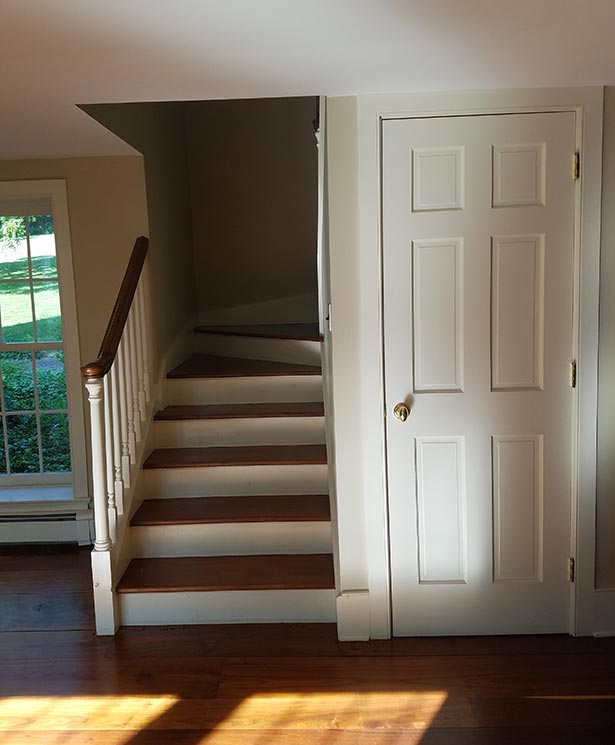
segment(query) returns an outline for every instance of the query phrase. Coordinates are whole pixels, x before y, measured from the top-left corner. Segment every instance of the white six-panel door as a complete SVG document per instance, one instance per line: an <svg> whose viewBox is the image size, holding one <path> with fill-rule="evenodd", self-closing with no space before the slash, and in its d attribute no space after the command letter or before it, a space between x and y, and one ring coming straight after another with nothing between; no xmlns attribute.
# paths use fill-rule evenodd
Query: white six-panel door
<svg viewBox="0 0 615 745"><path fill-rule="evenodd" d="M574 186L571 163L575 147L575 114L568 112L388 120L383 123L383 203L385 370L393 625L394 635L566 632L569 626L568 558L570 554L572 436L570 370L573 342ZM401 401L410 411L405 423L394 417L392 408Z"/></svg>

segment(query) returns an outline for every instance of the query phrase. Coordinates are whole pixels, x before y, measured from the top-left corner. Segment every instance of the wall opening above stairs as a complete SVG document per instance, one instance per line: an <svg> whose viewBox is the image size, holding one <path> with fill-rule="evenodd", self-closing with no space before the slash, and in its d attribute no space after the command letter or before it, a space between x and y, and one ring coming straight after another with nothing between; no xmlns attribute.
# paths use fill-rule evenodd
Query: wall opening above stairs
<svg viewBox="0 0 615 745"><path fill-rule="evenodd" d="M318 97L182 102L103 104L82 106L83 110L144 155L152 257L155 291L169 299L170 318L157 320L160 349L164 350L189 319L197 317L201 324L316 323L318 319L317 258L317 221L318 167L314 122L318 112Z"/></svg>

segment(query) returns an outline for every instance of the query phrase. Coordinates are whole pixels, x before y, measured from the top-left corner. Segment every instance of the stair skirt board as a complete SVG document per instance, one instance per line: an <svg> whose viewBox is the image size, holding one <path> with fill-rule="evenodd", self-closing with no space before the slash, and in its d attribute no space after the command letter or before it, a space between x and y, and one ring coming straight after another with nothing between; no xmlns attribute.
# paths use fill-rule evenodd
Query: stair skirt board
<svg viewBox="0 0 615 745"><path fill-rule="evenodd" d="M131 528L132 558L259 555L278 554L313 554L332 553L331 522L321 521L308 522L232 523L145 526L135 526Z"/></svg>
<svg viewBox="0 0 615 745"><path fill-rule="evenodd" d="M332 623L336 621L336 594L334 589L319 589L313 590L294 589L290 590L258 590L190 592L122 593L117 595L122 626L158 625L217 624L304 622L309 623Z"/></svg>
<svg viewBox="0 0 615 745"><path fill-rule="evenodd" d="M289 417L265 418L156 421L154 425L155 448L168 448L210 446L299 444L325 444L325 430L324 417Z"/></svg>
<svg viewBox="0 0 615 745"><path fill-rule="evenodd" d="M319 341L296 340L231 336L202 332L195 332L193 348L198 352L222 356L268 360L313 365L321 365L321 345Z"/></svg>
<svg viewBox="0 0 615 745"><path fill-rule="evenodd" d="M306 402L323 401L322 378L316 374L311 376L283 376L243 378L199 378L167 379L165 386L167 405L273 402Z"/></svg>
<svg viewBox="0 0 615 745"><path fill-rule="evenodd" d="M294 495L327 493L329 487L328 480L328 469L326 464L312 465L233 466L209 468L198 467L146 469L141 474L143 495L148 499L183 497L263 495Z"/></svg>

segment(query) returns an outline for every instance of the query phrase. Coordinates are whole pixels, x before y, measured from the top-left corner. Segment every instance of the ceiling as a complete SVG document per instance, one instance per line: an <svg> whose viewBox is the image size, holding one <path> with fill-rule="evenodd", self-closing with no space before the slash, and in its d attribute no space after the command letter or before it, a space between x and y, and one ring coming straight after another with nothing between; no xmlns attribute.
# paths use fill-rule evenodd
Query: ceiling
<svg viewBox="0 0 615 745"><path fill-rule="evenodd" d="M0 0L0 158L23 158L123 154L133 151L78 108L76 104L133 101L197 100L226 98L483 88L615 84L615 0L318 0Z"/></svg>

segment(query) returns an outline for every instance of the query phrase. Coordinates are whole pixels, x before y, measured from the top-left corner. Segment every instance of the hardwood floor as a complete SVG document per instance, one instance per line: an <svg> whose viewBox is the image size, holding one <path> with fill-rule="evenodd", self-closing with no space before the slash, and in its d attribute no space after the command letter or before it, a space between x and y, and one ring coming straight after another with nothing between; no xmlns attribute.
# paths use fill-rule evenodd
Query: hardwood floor
<svg viewBox="0 0 615 745"><path fill-rule="evenodd" d="M0 744L7 745L296 745L611 745L615 740L615 639L574 639L564 636L423 638L357 643L338 643L333 625L212 626L128 628L111 638L95 637L89 589L89 551L70 547L0 548Z"/></svg>

